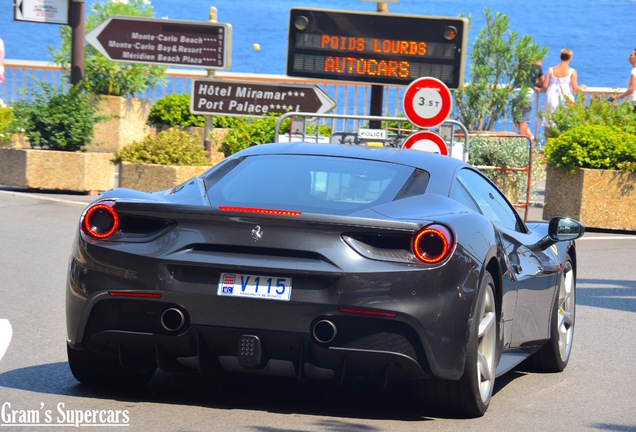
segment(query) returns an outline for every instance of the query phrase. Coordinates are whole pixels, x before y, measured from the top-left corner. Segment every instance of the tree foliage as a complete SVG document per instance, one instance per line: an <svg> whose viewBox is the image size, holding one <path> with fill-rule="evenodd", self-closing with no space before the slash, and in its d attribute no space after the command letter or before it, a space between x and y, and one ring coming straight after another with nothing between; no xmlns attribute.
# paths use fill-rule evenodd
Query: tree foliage
<svg viewBox="0 0 636 432"><path fill-rule="evenodd" d="M516 32L509 31L509 18L501 12L491 13L487 7L484 11L486 23L477 36L472 47L472 51L469 55L471 62L468 84L454 92L454 99L458 119L470 130L490 131L494 129L495 123L508 111L513 118L519 118L521 106L528 103L524 100L529 86L525 84L532 73L532 64L543 59L548 48L542 48L528 35L519 36ZM517 86L519 91L514 91Z"/></svg>
<svg viewBox="0 0 636 432"><path fill-rule="evenodd" d="M115 62L108 59L91 46L86 44L84 62L84 85L87 91L92 94L122 96L130 95L134 96L143 91L165 82L165 67L133 63ZM85 21L85 33L89 32L111 16L153 17L153 9L148 0L107 0L101 3L93 3ZM60 26L61 47L57 52L51 46L47 47L54 62L66 70L70 70L71 48L71 31L69 26Z"/></svg>

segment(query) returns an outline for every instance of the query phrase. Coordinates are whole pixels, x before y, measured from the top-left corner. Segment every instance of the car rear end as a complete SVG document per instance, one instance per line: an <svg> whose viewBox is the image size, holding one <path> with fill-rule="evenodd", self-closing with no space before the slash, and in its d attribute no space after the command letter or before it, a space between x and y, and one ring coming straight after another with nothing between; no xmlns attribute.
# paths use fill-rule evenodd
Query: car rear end
<svg viewBox="0 0 636 432"><path fill-rule="evenodd" d="M111 354L123 364L153 364L167 370L189 368L207 372L226 371L342 381L352 379L415 379L432 375L457 379L463 370L467 327L478 275L472 258L456 241L451 225L432 217L418 220L399 220L382 216L374 209L425 191L427 175L412 167L359 160L346 161L295 157L279 163L278 155L250 163L249 157L210 174L201 190L211 205L191 205L110 198L94 204L84 214L70 264L67 294L68 341L73 348ZM267 181L263 169L280 173ZM280 174L298 169L290 178Z"/></svg>

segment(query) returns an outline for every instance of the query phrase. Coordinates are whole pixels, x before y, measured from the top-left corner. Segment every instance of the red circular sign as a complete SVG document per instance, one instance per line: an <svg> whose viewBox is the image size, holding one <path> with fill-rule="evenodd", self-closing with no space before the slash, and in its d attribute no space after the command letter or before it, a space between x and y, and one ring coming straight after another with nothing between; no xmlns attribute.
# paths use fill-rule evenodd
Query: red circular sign
<svg viewBox="0 0 636 432"><path fill-rule="evenodd" d="M434 153L438 153L447 156L448 154L448 150L445 141L438 135L429 131L417 131L408 136L404 143L402 148L417 150Z"/></svg>
<svg viewBox="0 0 636 432"><path fill-rule="evenodd" d="M403 109L408 119L414 124L423 128L429 128L434 127L444 122L448 117L452 108L452 101L450 92L447 86L441 81L435 78L429 77L423 77L412 82L406 89L403 99Z"/></svg>

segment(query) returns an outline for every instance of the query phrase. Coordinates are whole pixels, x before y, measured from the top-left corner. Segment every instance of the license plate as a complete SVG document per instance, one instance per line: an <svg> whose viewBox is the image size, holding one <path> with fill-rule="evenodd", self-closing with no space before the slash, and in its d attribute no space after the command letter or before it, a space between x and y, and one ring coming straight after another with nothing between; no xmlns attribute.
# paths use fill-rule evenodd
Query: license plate
<svg viewBox="0 0 636 432"><path fill-rule="evenodd" d="M292 287L292 282L291 278L248 274L222 273L219 280L217 295L222 296L253 298L272 300L289 301Z"/></svg>

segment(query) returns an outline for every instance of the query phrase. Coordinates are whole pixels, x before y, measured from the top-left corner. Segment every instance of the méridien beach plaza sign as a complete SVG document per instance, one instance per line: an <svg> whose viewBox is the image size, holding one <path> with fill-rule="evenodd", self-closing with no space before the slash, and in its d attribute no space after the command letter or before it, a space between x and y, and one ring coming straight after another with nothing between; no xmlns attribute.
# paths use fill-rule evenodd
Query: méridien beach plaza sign
<svg viewBox="0 0 636 432"><path fill-rule="evenodd" d="M86 40L101 53L111 60L135 63L158 64L170 66L199 67L210 69L229 69L231 57L231 24L159 19L149 19L133 17L110 17L86 35Z"/></svg>
<svg viewBox="0 0 636 432"><path fill-rule="evenodd" d="M463 85L468 21L464 18L430 17L393 14L348 12L328 10L290 9L287 64L287 75L300 77L383 84L406 85L421 77L433 77L440 80L449 88L457 88Z"/></svg>

